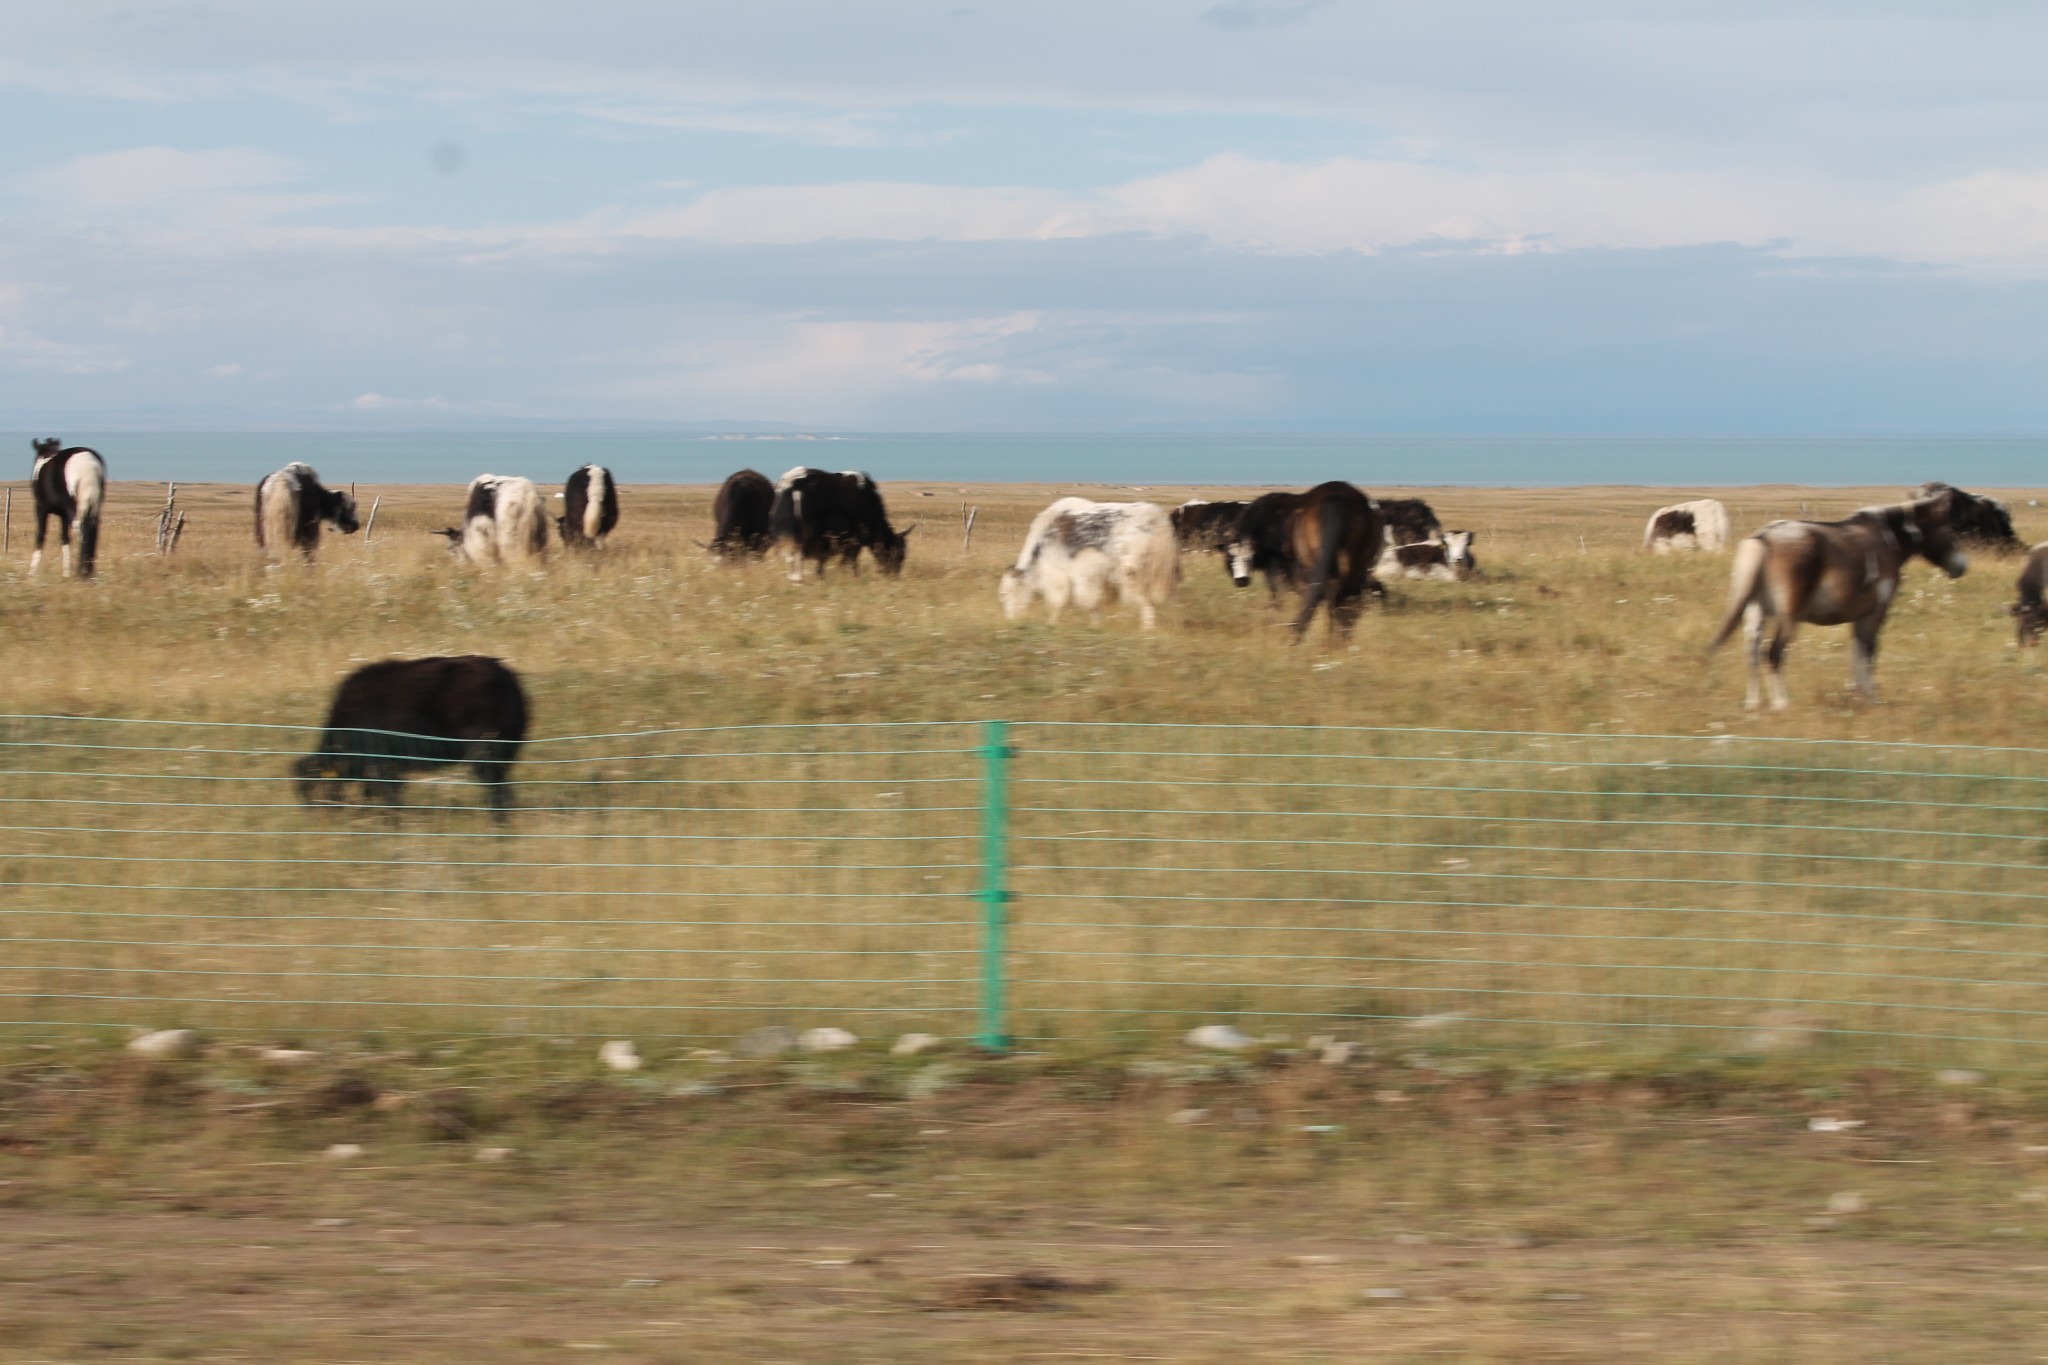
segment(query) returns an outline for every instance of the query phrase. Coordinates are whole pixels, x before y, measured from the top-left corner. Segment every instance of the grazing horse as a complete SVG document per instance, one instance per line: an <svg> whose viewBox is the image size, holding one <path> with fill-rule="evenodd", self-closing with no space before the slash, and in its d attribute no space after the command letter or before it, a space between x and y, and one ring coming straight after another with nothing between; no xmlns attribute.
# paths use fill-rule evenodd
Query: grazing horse
<svg viewBox="0 0 2048 1365"><path fill-rule="evenodd" d="M265 477L257 486L255 500L255 533L257 545L272 559L280 559L294 547L310 562L318 545L323 520L343 534L353 534L359 529L355 500L350 493L325 488L310 465L294 462Z"/></svg>
<svg viewBox="0 0 2048 1365"><path fill-rule="evenodd" d="M1226 553L1234 582L1246 585L1262 551L1281 550L1304 589L1302 608L1291 629L1298 640L1317 610L1327 602L1332 633L1348 632L1374 585L1372 573L1384 545L1384 529L1373 500L1348 482L1329 481L1299 495L1277 495L1293 502L1269 504L1278 511L1279 538L1276 546L1248 512Z"/></svg>
<svg viewBox="0 0 2048 1365"><path fill-rule="evenodd" d="M58 520L64 576L72 575L72 537L75 529L79 543L77 576L90 579L94 573L100 519L107 475L101 454L87 447L62 447L57 437L32 440L34 455L31 477L37 522L37 536L29 570L33 575L40 567L50 517Z"/></svg>
<svg viewBox="0 0 2048 1365"><path fill-rule="evenodd" d="M1906 561L1922 556L1955 579L1967 571L1968 559L1948 522L1954 494L1946 492L1900 505L1866 508L1839 522L1777 521L1767 525L1737 546L1727 613L1707 652L1718 649L1741 623L1748 646L1750 666L1744 706L1753 710L1760 703L1759 676L1767 661L1773 710L1789 706L1781 675L1783 657L1800 623L1853 626L1852 681L1865 700L1876 701L1873 671L1877 642ZM1767 622L1776 625L1766 653L1764 637Z"/></svg>

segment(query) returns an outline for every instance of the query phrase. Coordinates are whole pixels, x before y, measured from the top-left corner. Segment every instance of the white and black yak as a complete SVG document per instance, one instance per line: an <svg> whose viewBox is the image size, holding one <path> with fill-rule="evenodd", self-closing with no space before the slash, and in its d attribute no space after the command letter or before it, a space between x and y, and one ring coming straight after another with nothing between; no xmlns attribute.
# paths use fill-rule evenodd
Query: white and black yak
<svg viewBox="0 0 2048 1365"><path fill-rule="evenodd" d="M563 545L571 547L600 547L619 520L619 504L615 480L607 468L593 463L584 465L571 474L564 485L565 514L555 520Z"/></svg>
<svg viewBox="0 0 2048 1365"><path fill-rule="evenodd" d="M58 520L64 577L73 574L72 541L75 532L78 542L77 577L90 578L94 575L101 515L105 496L106 466L100 453L88 447L63 447L56 437L33 440L34 459L31 478L37 523L35 547L30 564L31 574L40 568L50 518Z"/></svg>
<svg viewBox="0 0 2048 1365"><path fill-rule="evenodd" d="M545 557L549 527L541 497L533 483L524 477L483 474L470 483L462 528L444 528L437 533L449 539L459 557L479 565L515 565Z"/></svg>
<svg viewBox="0 0 2048 1365"><path fill-rule="evenodd" d="M771 542L782 549L791 582L803 582L805 560L814 562L822 576L826 563L835 556L856 573L859 553L867 549L883 574L900 574L905 559L908 535L916 529L915 523L899 532L890 527L887 510L876 483L862 471L831 472L801 466L787 472L779 482L771 516Z"/></svg>
<svg viewBox="0 0 2048 1365"><path fill-rule="evenodd" d="M361 667L343 680L332 703L318 747L293 765L301 799L309 803L339 802L347 785L358 784L364 800L391 806L401 803L406 774L447 765L469 764L476 780L486 785L492 815L502 821L514 805L509 773L526 735L529 713L526 695L517 675L496 658L472 655L386 660Z"/></svg>
<svg viewBox="0 0 2048 1365"><path fill-rule="evenodd" d="M272 559L281 559L293 548L310 561L317 547L323 522L332 525L339 534L354 534L359 528L354 497L348 492L325 488L314 469L302 462L293 462L258 482L255 498L255 542Z"/></svg>
<svg viewBox="0 0 2048 1365"><path fill-rule="evenodd" d="M1059 499L1033 519L1014 566L1005 571L998 593L1007 618L1014 619L1041 597L1055 623L1069 602L1094 615L1109 597L1126 601L1137 607L1143 629L1154 629L1157 609L1171 598L1181 579L1180 555L1172 523L1166 511L1150 503L1100 503L1072 497Z"/></svg>

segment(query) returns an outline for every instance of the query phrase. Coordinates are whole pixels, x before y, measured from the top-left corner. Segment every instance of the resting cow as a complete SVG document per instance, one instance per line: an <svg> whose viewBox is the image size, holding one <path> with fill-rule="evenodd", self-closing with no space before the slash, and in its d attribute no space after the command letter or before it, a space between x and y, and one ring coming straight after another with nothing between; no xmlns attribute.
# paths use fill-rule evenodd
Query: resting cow
<svg viewBox="0 0 2048 1365"><path fill-rule="evenodd" d="M392 806L401 802L407 773L466 762L477 781L486 784L493 816L502 821L514 804L509 775L529 725L527 698L516 674L495 658L473 655L388 660L364 666L343 680L332 703L317 750L294 763L300 797L308 803L337 801L348 784L359 784L364 799Z"/></svg>
<svg viewBox="0 0 2048 1365"><path fill-rule="evenodd" d="M271 560L281 559L293 548L310 562L319 542L322 522L332 525L340 534L354 534L359 528L355 499L349 492L326 489L310 465L294 462L260 480L255 495L255 541Z"/></svg>
<svg viewBox="0 0 2048 1365"><path fill-rule="evenodd" d="M1105 599L1113 596L1137 607L1143 630L1154 629L1157 609L1171 599L1180 579L1179 555L1170 519L1159 507L1149 503L1098 503L1078 498L1062 498L1033 518L1015 565L1004 573L999 594L1007 618L1014 619L1041 597L1055 623L1069 601L1095 616Z"/></svg>
<svg viewBox="0 0 2048 1365"><path fill-rule="evenodd" d="M1718 554L1727 545L1729 534L1729 518L1724 504L1714 499L1698 499L1657 509L1646 525L1642 549L1660 554L1694 550Z"/></svg>
<svg viewBox="0 0 2048 1365"><path fill-rule="evenodd" d="M1382 521L1387 543L1395 546L1444 540L1443 527L1430 505L1420 498L1374 500Z"/></svg>
<svg viewBox="0 0 2048 1365"><path fill-rule="evenodd" d="M770 520L771 541L784 553L790 582L803 582L805 560L814 562L821 577L828 561L836 556L857 574L860 551L867 550L883 574L900 574L905 558L907 538L915 524L898 533L890 526L884 501L872 477L861 471L830 472L801 466L787 472L779 482Z"/></svg>
<svg viewBox="0 0 2048 1365"><path fill-rule="evenodd" d="M524 477L487 474L479 476L470 484L462 529L446 528L438 532L449 539L459 557L481 566L518 564L545 556L547 541L547 521L542 500L534 484Z"/></svg>
<svg viewBox="0 0 2048 1365"><path fill-rule="evenodd" d="M75 531L78 541L77 576L84 580L94 576L99 528L106 483L105 463L99 453L87 447L63 447L57 437L32 440L34 456L31 479L37 525L35 548L30 561L30 574L39 571L50 518L57 520L62 551L62 575L68 577L73 573L72 542Z"/></svg>
<svg viewBox="0 0 2048 1365"><path fill-rule="evenodd" d="M587 464L571 473L564 486L565 515L556 518L557 531L564 545L571 548L600 547L619 520L619 504L615 482L606 466Z"/></svg>
<svg viewBox="0 0 2048 1365"><path fill-rule="evenodd" d="M1458 530L1445 532L1442 540L1387 545L1376 570L1380 576L1447 581L1462 581L1479 575L1478 566L1471 547L1477 533Z"/></svg>

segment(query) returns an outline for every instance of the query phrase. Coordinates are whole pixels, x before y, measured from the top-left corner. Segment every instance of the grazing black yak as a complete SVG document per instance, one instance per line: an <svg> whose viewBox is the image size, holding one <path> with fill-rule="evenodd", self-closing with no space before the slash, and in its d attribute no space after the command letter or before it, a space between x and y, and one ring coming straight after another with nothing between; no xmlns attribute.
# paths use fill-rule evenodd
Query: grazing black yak
<svg viewBox="0 0 2048 1365"><path fill-rule="evenodd" d="M365 799L395 806L402 800L404 777L412 771L468 763L477 781L487 784L493 816L502 821L513 805L509 774L529 725L527 698L516 674L495 658L472 655L388 660L363 666L343 680L333 701L318 748L293 766L301 798L309 803L340 800L339 787L358 782Z"/></svg>

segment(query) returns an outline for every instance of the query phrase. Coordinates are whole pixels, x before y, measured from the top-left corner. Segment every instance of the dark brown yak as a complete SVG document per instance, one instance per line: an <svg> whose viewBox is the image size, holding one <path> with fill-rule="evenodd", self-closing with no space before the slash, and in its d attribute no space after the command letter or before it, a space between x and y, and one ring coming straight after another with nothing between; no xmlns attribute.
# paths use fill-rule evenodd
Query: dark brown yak
<svg viewBox="0 0 2048 1365"><path fill-rule="evenodd" d="M1349 483L1331 480L1300 495L1267 495L1279 515L1277 547L1303 586L1303 606L1292 627L1298 639L1316 612L1327 601L1333 634L1349 631L1374 585L1371 575L1384 547L1384 529L1377 508L1368 496ZM1236 538L1225 550L1234 581L1247 584L1262 547L1248 525L1253 519L1249 510Z"/></svg>
<svg viewBox="0 0 2048 1365"><path fill-rule="evenodd" d="M2016 621L2017 644L2022 648L2033 645L2048 626L2048 604L2044 604L2044 591L2048 591L2048 541L2032 547L2017 584L2019 599L2008 609Z"/></svg>
<svg viewBox="0 0 2048 1365"><path fill-rule="evenodd" d="M1718 649L1741 623L1750 654L1745 706L1754 710L1760 699L1760 675L1767 658L1773 710L1789 706L1781 675L1783 657L1800 623L1853 626L1852 681L1866 700L1876 700L1873 672L1877 641L1906 562L1917 555L1942 568L1951 578L1962 576L1969 563L1949 523L1953 494L1948 491L1906 504L1864 509L1838 522L1776 521L1765 526L1737 547L1727 615L1707 651ZM1767 622L1776 624L1766 654L1764 635Z"/></svg>

